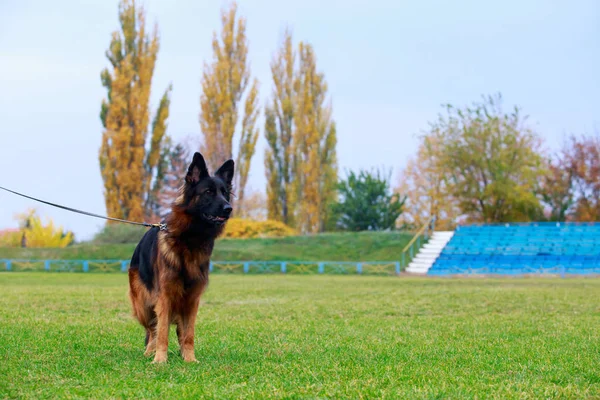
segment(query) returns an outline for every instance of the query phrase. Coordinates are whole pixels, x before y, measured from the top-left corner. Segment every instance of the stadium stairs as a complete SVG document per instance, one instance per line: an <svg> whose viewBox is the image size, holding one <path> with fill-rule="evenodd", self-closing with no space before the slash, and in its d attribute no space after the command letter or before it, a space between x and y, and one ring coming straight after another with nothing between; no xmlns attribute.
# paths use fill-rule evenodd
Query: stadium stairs
<svg viewBox="0 0 600 400"><path fill-rule="evenodd" d="M562 276L566 274L600 274L600 223L524 223L522 224L495 224L459 226L440 252L435 254L432 247L428 253L424 247L417 257L428 254L436 256L430 268L426 270L428 275L485 274L512 275L537 274L558 274Z"/></svg>
<svg viewBox="0 0 600 400"><path fill-rule="evenodd" d="M419 252L417 254L411 261L407 267L406 272L417 274L427 274L428 271L432 266L454 234L454 231L436 231L425 245L421 247Z"/></svg>

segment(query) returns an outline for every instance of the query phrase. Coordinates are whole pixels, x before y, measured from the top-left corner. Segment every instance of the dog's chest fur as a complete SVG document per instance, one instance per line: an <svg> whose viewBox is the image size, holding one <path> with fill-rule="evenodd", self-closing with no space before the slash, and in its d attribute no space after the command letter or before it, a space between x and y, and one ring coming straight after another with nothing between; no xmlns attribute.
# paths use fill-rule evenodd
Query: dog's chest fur
<svg viewBox="0 0 600 400"><path fill-rule="evenodd" d="M209 241L192 238L185 240L181 238L173 238L164 233L160 233L158 240L158 253L165 264L166 269L177 273L170 276L171 279L178 277L186 287L192 286L195 281L207 279L208 268L214 244L214 241L210 240Z"/></svg>

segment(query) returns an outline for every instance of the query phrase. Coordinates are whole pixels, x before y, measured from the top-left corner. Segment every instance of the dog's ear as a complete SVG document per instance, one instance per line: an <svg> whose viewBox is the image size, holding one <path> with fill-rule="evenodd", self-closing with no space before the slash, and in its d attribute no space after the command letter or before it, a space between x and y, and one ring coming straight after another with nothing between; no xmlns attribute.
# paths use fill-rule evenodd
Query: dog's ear
<svg viewBox="0 0 600 400"><path fill-rule="evenodd" d="M234 161L231 159L229 159L216 171L215 176L217 176L221 178L226 184L229 188L231 186L234 172Z"/></svg>
<svg viewBox="0 0 600 400"><path fill-rule="evenodd" d="M191 163L188 168L187 174L184 181L188 184L193 185L197 184L199 181L209 176L205 161L203 157L199 152L195 152L193 159Z"/></svg>

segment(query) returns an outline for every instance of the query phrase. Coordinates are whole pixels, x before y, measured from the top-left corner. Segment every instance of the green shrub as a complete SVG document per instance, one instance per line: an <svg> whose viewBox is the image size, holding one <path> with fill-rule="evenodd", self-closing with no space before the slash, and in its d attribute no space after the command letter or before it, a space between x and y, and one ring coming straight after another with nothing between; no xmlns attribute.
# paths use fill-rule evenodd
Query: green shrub
<svg viewBox="0 0 600 400"><path fill-rule="evenodd" d="M147 228L140 226L125 224L106 224L102 230L96 234L92 241L94 244L121 244L136 243L140 240L147 230Z"/></svg>

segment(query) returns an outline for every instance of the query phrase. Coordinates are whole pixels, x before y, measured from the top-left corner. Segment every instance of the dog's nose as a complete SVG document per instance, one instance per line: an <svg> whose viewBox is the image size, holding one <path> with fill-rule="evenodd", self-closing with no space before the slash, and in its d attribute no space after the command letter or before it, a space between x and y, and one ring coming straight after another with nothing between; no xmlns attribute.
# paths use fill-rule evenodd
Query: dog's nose
<svg viewBox="0 0 600 400"><path fill-rule="evenodd" d="M231 214L233 208L232 207L230 204L228 204L223 207L223 211L228 214Z"/></svg>

